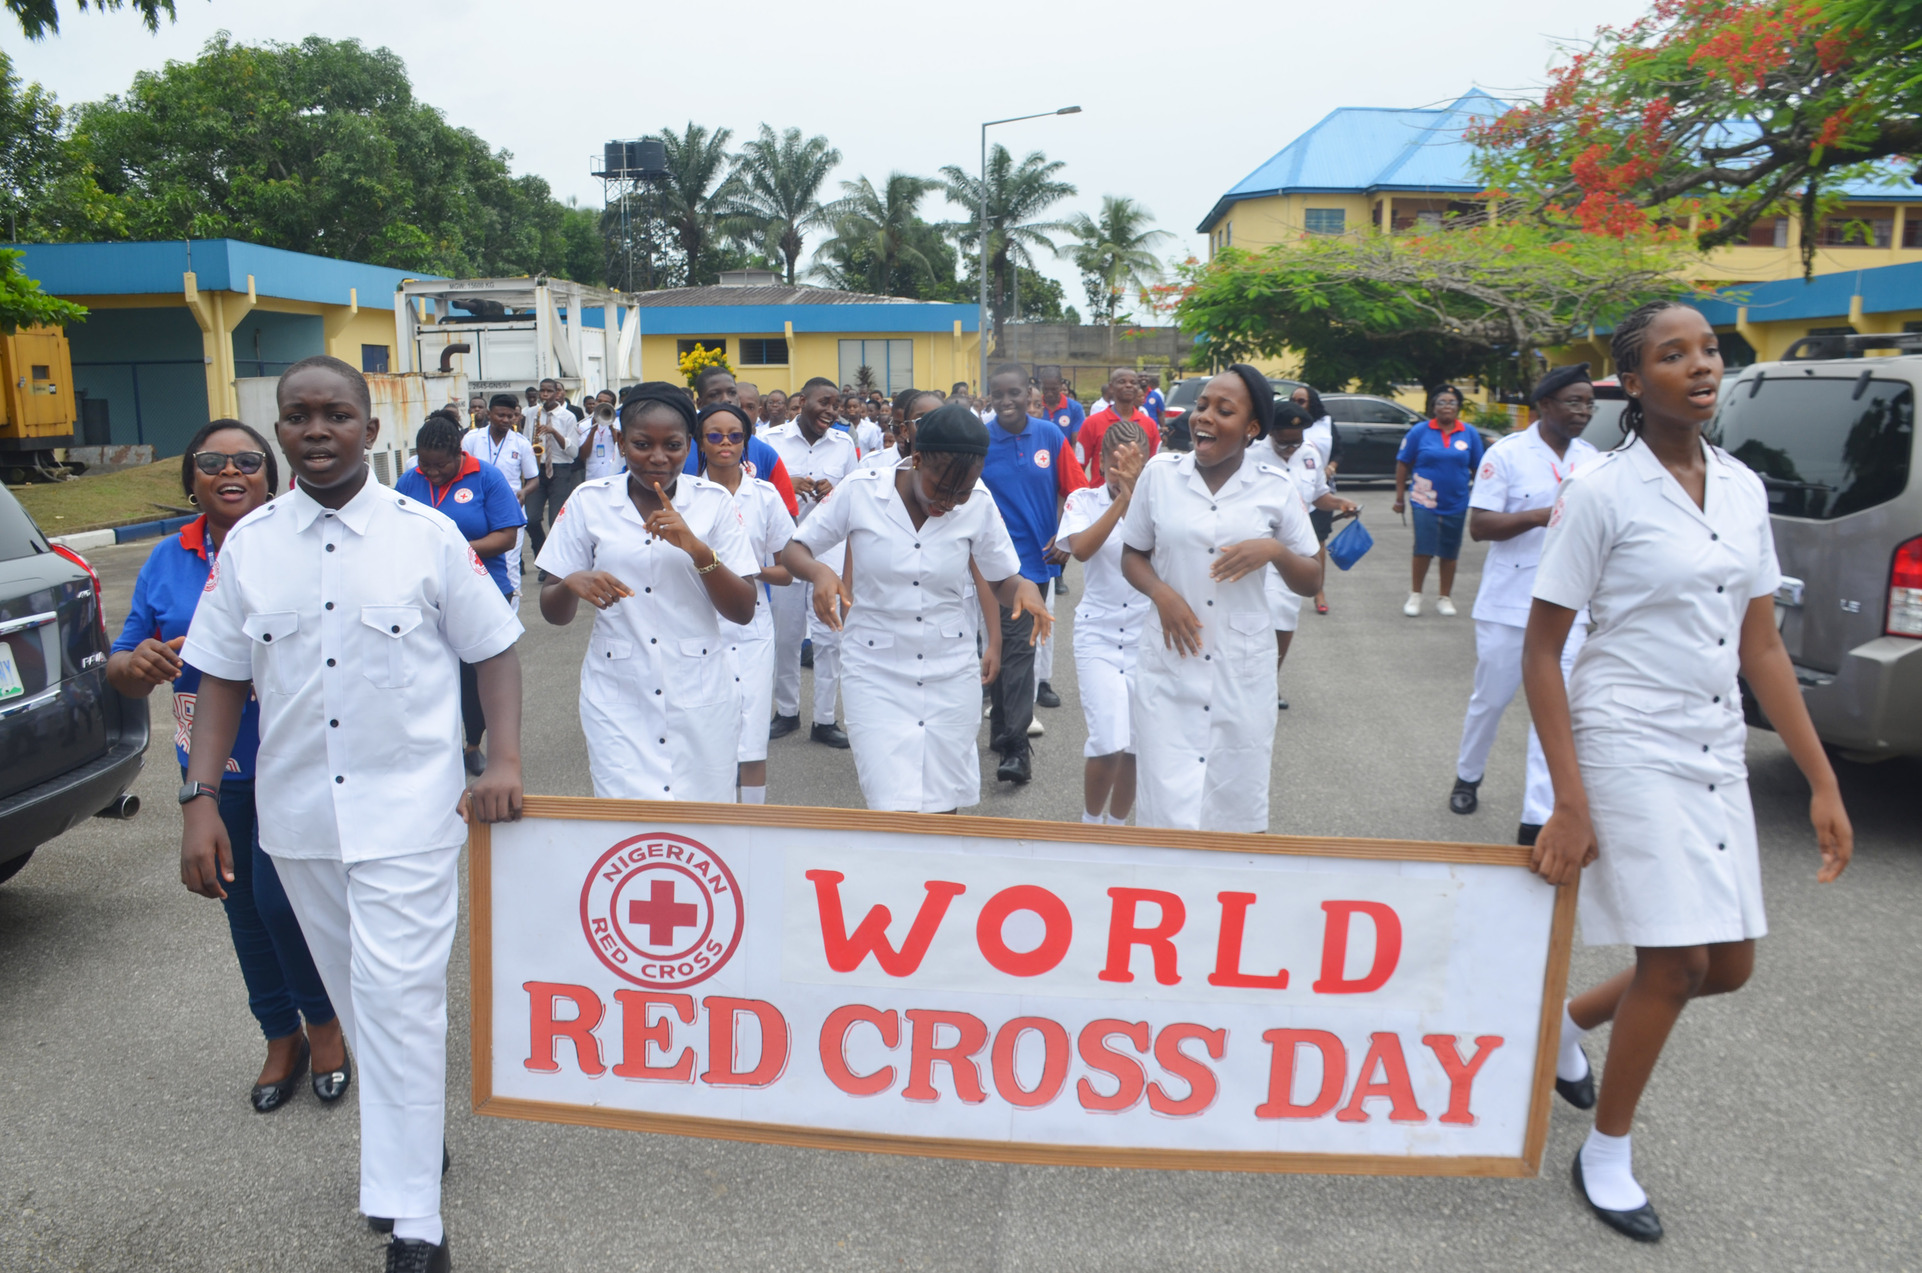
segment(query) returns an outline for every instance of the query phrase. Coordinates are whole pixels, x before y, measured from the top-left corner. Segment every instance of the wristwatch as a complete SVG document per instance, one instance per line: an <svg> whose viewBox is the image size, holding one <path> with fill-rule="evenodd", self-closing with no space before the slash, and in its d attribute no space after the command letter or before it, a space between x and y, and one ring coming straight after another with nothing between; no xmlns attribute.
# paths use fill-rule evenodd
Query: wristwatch
<svg viewBox="0 0 1922 1273"><path fill-rule="evenodd" d="M180 787L178 795L179 804L185 806L195 799L204 795L218 800L219 794L219 786L198 782L190 782Z"/></svg>

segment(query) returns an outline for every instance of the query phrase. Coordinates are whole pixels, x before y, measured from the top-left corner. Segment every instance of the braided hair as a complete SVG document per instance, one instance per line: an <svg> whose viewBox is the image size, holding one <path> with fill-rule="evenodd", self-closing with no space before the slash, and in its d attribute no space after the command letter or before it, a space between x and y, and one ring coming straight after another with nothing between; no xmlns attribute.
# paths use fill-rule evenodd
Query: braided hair
<svg viewBox="0 0 1922 1273"><path fill-rule="evenodd" d="M1101 445L1101 453L1105 457L1121 446L1131 444L1145 450L1147 445L1146 432L1134 419L1118 419L1109 425L1103 435Z"/></svg>
<svg viewBox="0 0 1922 1273"><path fill-rule="evenodd" d="M1627 373L1639 371L1648 330L1656 315L1669 309L1681 307L1681 303L1673 300L1657 300L1642 305L1626 316L1616 328L1611 339L1610 354L1618 380ZM1627 396L1622 420L1625 444L1629 436L1640 437L1646 422L1639 396Z"/></svg>
<svg viewBox="0 0 1922 1273"><path fill-rule="evenodd" d="M437 411L427 416L417 431L415 445L416 452L426 451L437 454L458 455L461 451L461 440L465 430L459 423L443 412Z"/></svg>

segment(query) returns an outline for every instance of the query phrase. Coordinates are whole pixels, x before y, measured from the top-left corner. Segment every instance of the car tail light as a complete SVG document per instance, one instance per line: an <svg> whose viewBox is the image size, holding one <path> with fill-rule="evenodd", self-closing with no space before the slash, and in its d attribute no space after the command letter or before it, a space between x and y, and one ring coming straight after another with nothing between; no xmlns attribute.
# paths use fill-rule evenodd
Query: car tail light
<svg viewBox="0 0 1922 1273"><path fill-rule="evenodd" d="M1885 631L1888 635L1922 638L1922 536L1901 544L1896 550L1890 571L1888 604Z"/></svg>
<svg viewBox="0 0 1922 1273"><path fill-rule="evenodd" d="M85 571L91 583L94 615L99 642L98 649L105 652L109 647L104 612L104 600L100 578L90 564L76 551L61 544L52 544L52 551Z"/></svg>

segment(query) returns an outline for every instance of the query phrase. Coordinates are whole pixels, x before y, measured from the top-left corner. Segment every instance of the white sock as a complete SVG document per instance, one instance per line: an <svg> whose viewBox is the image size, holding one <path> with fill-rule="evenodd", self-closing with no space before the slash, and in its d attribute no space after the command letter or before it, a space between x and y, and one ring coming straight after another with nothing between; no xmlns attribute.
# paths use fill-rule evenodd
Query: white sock
<svg viewBox="0 0 1922 1273"><path fill-rule="evenodd" d="M1104 813L1091 813L1084 811L1081 817L1082 824L1095 825L1106 825Z"/></svg>
<svg viewBox="0 0 1922 1273"><path fill-rule="evenodd" d="M424 1241L439 1246L444 1240L444 1229L441 1215L437 1213L429 1217L413 1218L395 1218L393 1238Z"/></svg>
<svg viewBox="0 0 1922 1273"><path fill-rule="evenodd" d="M1609 1136L1592 1129L1580 1153L1585 1188L1590 1201L1601 1208L1616 1211L1634 1211L1647 1204L1648 1196L1632 1175L1631 1135Z"/></svg>
<svg viewBox="0 0 1922 1273"><path fill-rule="evenodd" d="M755 805L766 805L766 785L760 786L743 786L739 788L739 803Z"/></svg>
<svg viewBox="0 0 1922 1273"><path fill-rule="evenodd" d="M1590 1065L1580 1043L1588 1032L1574 1022L1565 1003L1561 1028L1559 1049L1556 1066L1556 1078L1565 1081L1578 1081L1589 1074Z"/></svg>
<svg viewBox="0 0 1922 1273"><path fill-rule="evenodd" d="M1128 823L1126 816L1119 816L1109 815L1106 820L1107 825L1118 826L1124 826Z"/></svg>

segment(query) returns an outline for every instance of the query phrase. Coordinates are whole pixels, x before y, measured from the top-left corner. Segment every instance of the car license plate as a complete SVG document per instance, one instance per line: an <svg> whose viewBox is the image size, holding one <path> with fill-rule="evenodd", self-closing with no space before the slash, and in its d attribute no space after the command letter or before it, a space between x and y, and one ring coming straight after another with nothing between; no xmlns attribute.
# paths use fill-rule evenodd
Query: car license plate
<svg viewBox="0 0 1922 1273"><path fill-rule="evenodd" d="M11 646L0 640L0 701L24 694L24 687L17 668Z"/></svg>

